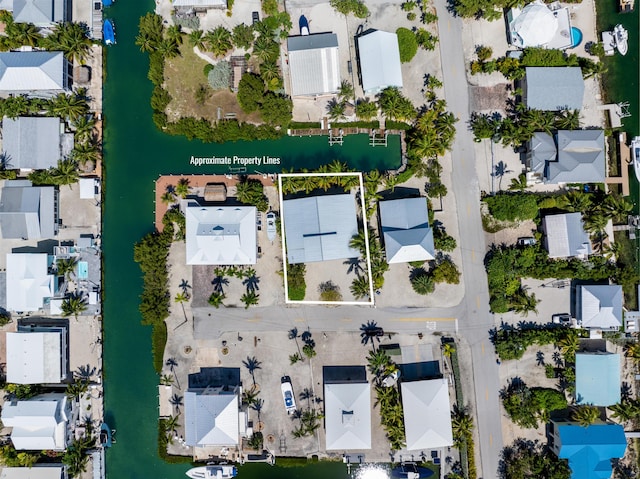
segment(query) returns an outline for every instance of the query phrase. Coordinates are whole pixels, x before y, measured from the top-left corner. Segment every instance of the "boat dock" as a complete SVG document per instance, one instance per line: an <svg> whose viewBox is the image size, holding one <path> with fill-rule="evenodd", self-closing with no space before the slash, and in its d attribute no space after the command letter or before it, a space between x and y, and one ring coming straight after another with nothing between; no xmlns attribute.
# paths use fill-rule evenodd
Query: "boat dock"
<svg viewBox="0 0 640 479"><path fill-rule="evenodd" d="M619 165L620 175L615 177L611 176L607 176L605 179L605 184L610 185L618 184L621 188L623 196L627 196L630 194L629 173L629 167L631 163L630 149L627 143L627 137L626 132L620 132L618 137L617 146L617 157L619 160Z"/></svg>

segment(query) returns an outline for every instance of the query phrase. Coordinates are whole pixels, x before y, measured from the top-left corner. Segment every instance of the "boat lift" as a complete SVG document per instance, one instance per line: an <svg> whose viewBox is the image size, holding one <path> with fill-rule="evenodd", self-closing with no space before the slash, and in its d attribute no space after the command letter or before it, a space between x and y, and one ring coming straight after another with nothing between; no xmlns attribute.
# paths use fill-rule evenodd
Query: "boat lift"
<svg viewBox="0 0 640 479"><path fill-rule="evenodd" d="M341 128L338 132L338 135L334 135L332 130L329 130L329 135L328 137L329 145L332 146L335 144L343 145L344 137L343 131Z"/></svg>
<svg viewBox="0 0 640 479"><path fill-rule="evenodd" d="M374 130L373 129L370 135L370 143L369 141L370 146L382 146L387 147L387 142L388 132L385 130L383 134L379 134Z"/></svg>

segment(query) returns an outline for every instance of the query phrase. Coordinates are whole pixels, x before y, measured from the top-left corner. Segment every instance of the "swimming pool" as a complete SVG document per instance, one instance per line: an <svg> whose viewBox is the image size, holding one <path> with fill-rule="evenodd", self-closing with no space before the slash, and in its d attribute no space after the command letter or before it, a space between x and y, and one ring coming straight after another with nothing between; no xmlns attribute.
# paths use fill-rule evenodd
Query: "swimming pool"
<svg viewBox="0 0 640 479"><path fill-rule="evenodd" d="M79 261L77 267L78 271L77 276L79 280L87 280L88 278L88 262L84 261Z"/></svg>
<svg viewBox="0 0 640 479"><path fill-rule="evenodd" d="M571 27L571 32L572 46L569 48L574 48L580 45L583 39L583 34L582 32L579 28L575 27Z"/></svg>

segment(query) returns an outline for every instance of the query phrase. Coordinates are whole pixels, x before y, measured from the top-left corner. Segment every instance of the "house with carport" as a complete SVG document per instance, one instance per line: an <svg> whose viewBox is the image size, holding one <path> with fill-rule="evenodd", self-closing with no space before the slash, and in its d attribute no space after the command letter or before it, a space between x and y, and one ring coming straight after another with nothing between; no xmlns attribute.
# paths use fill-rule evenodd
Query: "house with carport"
<svg viewBox="0 0 640 479"><path fill-rule="evenodd" d="M380 226L388 263L406 263L416 261L426 261L435 259L435 252L433 230L429 224L427 200L422 197L417 197L383 201L379 201L380 221Z"/></svg>

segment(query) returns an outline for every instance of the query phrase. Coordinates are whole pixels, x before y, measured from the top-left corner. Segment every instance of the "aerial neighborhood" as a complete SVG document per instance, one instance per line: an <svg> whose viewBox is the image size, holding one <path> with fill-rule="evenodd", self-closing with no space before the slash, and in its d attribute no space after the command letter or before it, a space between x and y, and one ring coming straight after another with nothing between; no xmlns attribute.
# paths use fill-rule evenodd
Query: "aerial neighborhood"
<svg viewBox="0 0 640 479"><path fill-rule="evenodd" d="M308 476L367 479L611 479L636 477L640 468L640 304L640 102L638 86L638 14L633 0L530 1L476 0L408 0L392 3L363 0L155 0L0 0L0 479L90 479L141 477L213 479Z"/></svg>

